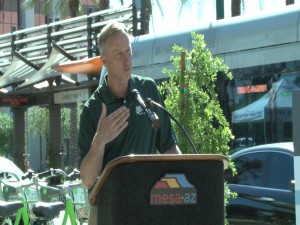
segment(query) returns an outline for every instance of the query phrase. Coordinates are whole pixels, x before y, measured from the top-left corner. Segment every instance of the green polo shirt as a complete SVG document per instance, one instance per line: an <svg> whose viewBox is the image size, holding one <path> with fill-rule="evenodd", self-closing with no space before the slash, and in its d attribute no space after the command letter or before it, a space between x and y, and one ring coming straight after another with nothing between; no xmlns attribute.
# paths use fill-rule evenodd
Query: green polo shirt
<svg viewBox="0 0 300 225"><path fill-rule="evenodd" d="M136 101L131 93L132 89L137 89L144 100L150 98L154 101L164 105L162 97L153 79L134 75L132 75L129 83L128 94L126 98L119 98L111 94L106 79L102 85L97 88L97 89L87 101L84 106L81 114L79 134L78 142L80 153L79 163L80 163L89 150L96 131L102 108L101 103L104 102L107 107L107 116L111 113L122 106L126 106L130 112L130 116L128 120L129 124L115 139L106 145L102 169L112 160L120 156L132 154L145 154L164 153L168 148L177 143L177 139L176 137L168 116L164 111L156 107L149 107L152 111L156 113L160 121L160 128L155 129L147 116Z"/></svg>

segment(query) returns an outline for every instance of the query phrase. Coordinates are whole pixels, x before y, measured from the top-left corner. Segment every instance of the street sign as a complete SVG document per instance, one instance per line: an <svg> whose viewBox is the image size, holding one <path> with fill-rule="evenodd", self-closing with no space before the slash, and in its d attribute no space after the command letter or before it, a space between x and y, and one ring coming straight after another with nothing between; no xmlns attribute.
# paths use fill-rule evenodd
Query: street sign
<svg viewBox="0 0 300 225"><path fill-rule="evenodd" d="M81 90L64 91L65 92L54 93L54 104L60 104L71 103L75 102L86 101L89 97L89 90L87 89L79 89Z"/></svg>

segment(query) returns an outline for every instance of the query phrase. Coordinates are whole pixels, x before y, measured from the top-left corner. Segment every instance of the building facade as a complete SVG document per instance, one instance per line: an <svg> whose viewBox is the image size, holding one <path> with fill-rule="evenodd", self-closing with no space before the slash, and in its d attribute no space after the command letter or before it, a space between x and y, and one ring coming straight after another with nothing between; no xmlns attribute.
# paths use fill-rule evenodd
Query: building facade
<svg viewBox="0 0 300 225"><path fill-rule="evenodd" d="M60 20L70 18L70 14L67 8L63 8L66 10L61 11L56 9L59 5L54 4L59 1L53 1L54 3L52 10L45 14L44 9L45 4L43 0L38 1L34 8L24 8L23 4L25 0L0 0L0 34L10 33L12 30L17 30L41 25L54 20ZM81 5L80 14L85 14L89 7L93 11L98 10L99 6L95 2L91 0L81 0ZM66 7L69 4L65 4Z"/></svg>

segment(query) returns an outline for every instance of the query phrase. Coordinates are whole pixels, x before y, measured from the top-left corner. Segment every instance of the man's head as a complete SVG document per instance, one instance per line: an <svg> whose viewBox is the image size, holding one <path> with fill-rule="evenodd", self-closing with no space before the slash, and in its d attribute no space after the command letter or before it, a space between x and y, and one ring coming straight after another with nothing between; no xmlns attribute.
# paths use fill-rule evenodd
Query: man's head
<svg viewBox="0 0 300 225"><path fill-rule="evenodd" d="M121 79L129 79L131 75L132 69L132 54L131 45L127 31L126 26L123 24L116 22L105 25L98 36L98 42L100 54L101 60L102 58L103 63L107 69L109 75L111 74L115 77Z"/></svg>
<svg viewBox="0 0 300 225"><path fill-rule="evenodd" d="M125 34L129 34L128 33L126 26L124 24L117 22L114 22L107 24L101 31L98 35L98 45L100 53L100 55L106 54L105 53L107 49L107 39L113 35L118 32L121 32Z"/></svg>

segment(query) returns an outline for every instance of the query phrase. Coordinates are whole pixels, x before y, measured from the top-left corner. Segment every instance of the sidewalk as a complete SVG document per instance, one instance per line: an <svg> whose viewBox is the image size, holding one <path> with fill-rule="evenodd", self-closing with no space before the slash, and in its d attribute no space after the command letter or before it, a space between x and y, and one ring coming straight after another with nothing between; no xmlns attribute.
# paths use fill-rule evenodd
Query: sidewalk
<svg viewBox="0 0 300 225"><path fill-rule="evenodd" d="M56 218L53 220L53 224L57 225L61 225L63 221L65 211L61 211L61 212L58 218ZM84 222L80 224L80 223L78 220L77 223L79 225L87 225L88 223L88 221ZM71 224L69 217L66 225L71 225Z"/></svg>

